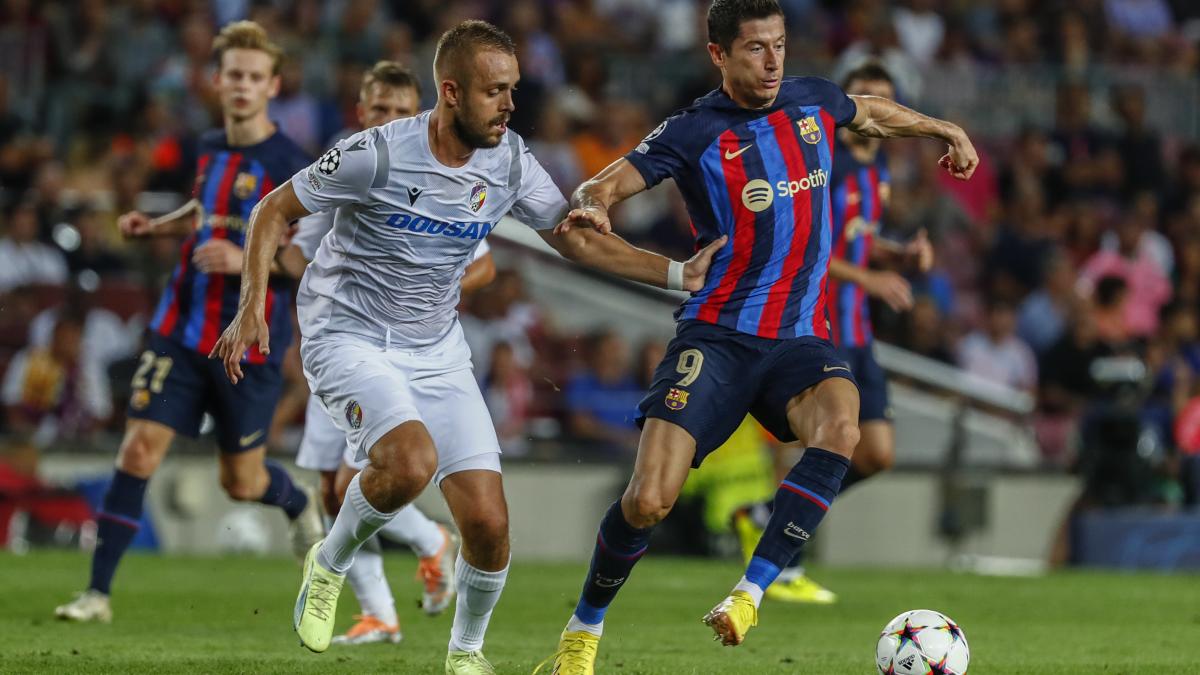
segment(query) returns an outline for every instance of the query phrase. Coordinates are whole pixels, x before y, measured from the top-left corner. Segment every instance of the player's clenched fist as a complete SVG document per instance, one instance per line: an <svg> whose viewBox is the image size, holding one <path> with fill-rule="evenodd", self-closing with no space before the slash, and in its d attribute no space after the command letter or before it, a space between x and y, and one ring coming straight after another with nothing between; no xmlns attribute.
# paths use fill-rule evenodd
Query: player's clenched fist
<svg viewBox="0 0 1200 675"><path fill-rule="evenodd" d="M208 358L217 358L223 362L227 376L234 385L244 376L240 366L241 358L251 346L257 344L261 354L266 355L270 353L269 344L269 332L263 310L260 308L255 311L241 309L222 334L210 353Z"/></svg>
<svg viewBox="0 0 1200 675"><path fill-rule="evenodd" d="M136 237L147 236L152 230L150 218L141 212L134 211L123 214L118 220L118 227L122 235L126 237Z"/></svg>
<svg viewBox="0 0 1200 675"><path fill-rule="evenodd" d="M954 177L961 180L968 180L973 174L979 163L979 158L971 142L965 133L961 133L960 137L956 139L953 145L949 146L947 153L940 158L939 165L946 170Z"/></svg>
<svg viewBox="0 0 1200 675"><path fill-rule="evenodd" d="M613 230L606 210L590 207L572 209L567 215L566 218L555 227L555 234L561 234L573 227L589 227L602 234L608 234Z"/></svg>
<svg viewBox="0 0 1200 675"><path fill-rule="evenodd" d="M707 274L712 262L713 257L728 241L728 236L723 236L711 242L697 253L684 264L684 290L695 292L702 290L705 286Z"/></svg>

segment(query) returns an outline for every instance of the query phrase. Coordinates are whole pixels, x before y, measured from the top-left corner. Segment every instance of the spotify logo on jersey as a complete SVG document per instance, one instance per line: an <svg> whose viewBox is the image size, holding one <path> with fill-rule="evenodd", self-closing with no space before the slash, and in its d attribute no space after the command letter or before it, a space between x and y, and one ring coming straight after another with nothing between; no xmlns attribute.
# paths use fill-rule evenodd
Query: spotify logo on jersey
<svg viewBox="0 0 1200 675"><path fill-rule="evenodd" d="M772 204L774 197L774 191L771 186L766 180L760 179L755 179L746 183L742 191L741 196L743 204L747 209L753 212L760 212L766 209Z"/></svg>

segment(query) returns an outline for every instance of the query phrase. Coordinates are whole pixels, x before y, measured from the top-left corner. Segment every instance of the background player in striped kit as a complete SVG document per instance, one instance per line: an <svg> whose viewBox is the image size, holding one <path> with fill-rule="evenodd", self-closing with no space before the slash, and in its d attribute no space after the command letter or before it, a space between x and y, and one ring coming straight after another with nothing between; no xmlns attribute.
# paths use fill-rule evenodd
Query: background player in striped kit
<svg viewBox="0 0 1200 675"><path fill-rule="evenodd" d="M722 74L722 86L662 123L631 152L582 185L572 198L574 209L562 227L587 226L608 232L610 206L671 176L683 194L699 245L729 237L715 256L705 286L680 305L677 332L641 406L644 422L634 473L623 496L603 517L583 591L562 635L552 664L555 675L591 675L607 608L646 549L652 529L672 509L688 471L728 438L749 411L778 439L805 443L806 451L778 487L773 513L740 582L704 619L724 645L739 645L755 624L763 593L803 546L834 500L858 440L859 395L850 369L829 340L826 281L832 246L829 186L836 126L870 137L921 136L942 140L950 147L939 163L957 179L969 179L979 160L963 129L873 96L848 97L837 85L819 78L783 77L786 37L783 13L776 0L715 0L708 11L709 55Z"/></svg>
<svg viewBox="0 0 1200 675"><path fill-rule="evenodd" d="M923 229L912 241L903 245L879 236L882 215L890 192L887 162L879 139L864 137L844 129L837 132L830 189L833 220L833 258L830 263L828 292L831 338L842 358L850 365L860 392L859 428L861 437L838 493L891 466L894 460L894 435L884 372L874 358L868 296L878 298L896 311L907 311L913 304L910 282L892 270L871 270L871 262L893 268L909 267L924 274L933 264L933 249ZM804 575L803 548L791 565L783 569L775 583L767 589L766 597L791 602L828 604L836 601L836 595ZM848 73L841 83L848 95L895 99L894 83L886 70L871 62ZM732 523L748 562L771 515L771 501L737 510ZM773 447L780 480L798 459L796 445L778 444Z"/></svg>
<svg viewBox="0 0 1200 675"><path fill-rule="evenodd" d="M125 236L186 235L178 262L147 331L147 346L133 379L126 431L117 458L113 480L104 499L89 586L77 599L56 609L57 617L77 621L111 621L109 597L112 576L140 521L146 484L164 457L176 433L196 437L206 411L215 419L221 485L232 499L276 505L292 520L293 548L300 554L322 534L318 504L275 462L265 459L266 436L282 383L279 363L290 341L290 280L272 280L262 318L274 327L272 356L254 352L246 356L247 383L235 389L205 356L236 311L238 291L237 269L226 266L227 254L221 240L241 246L252 211L260 199L309 161L305 153L277 129L267 116L268 101L278 93L280 52L257 23L245 21L227 25L212 43L218 68L215 77L224 115L224 128L209 131L201 137L194 198L178 211L152 220L137 211L123 215L119 224Z"/></svg>

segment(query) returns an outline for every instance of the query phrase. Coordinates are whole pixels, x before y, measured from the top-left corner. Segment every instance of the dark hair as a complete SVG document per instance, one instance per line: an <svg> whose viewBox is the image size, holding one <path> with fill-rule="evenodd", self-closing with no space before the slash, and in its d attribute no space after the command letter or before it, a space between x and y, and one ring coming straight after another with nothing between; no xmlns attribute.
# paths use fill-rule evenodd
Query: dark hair
<svg viewBox="0 0 1200 675"><path fill-rule="evenodd" d="M412 88L420 98L421 92L420 82L411 70L396 61L383 60L378 62L368 71L363 76L360 94L365 96L371 85L376 84L391 88Z"/></svg>
<svg viewBox="0 0 1200 675"><path fill-rule="evenodd" d="M1097 305L1101 307L1111 307L1127 289L1127 283L1122 277L1113 275L1107 275L1098 280L1095 286L1095 297Z"/></svg>
<svg viewBox="0 0 1200 675"><path fill-rule="evenodd" d="M885 82L894 88L895 82L890 74L883 65L875 61L868 61L855 68L846 74L842 80L841 87L843 90L847 90L854 84L859 81L870 82Z"/></svg>
<svg viewBox="0 0 1200 675"><path fill-rule="evenodd" d="M466 57L474 54L476 50L493 49L514 56L516 49L513 40L507 33L494 25L485 21L472 19L463 21L445 32L438 41L434 58L434 71L436 80L440 81L445 78L462 79L464 74L460 69Z"/></svg>
<svg viewBox="0 0 1200 675"><path fill-rule="evenodd" d="M733 42L739 34L742 21L768 18L776 15L783 16L783 11L777 0L714 0L710 6L707 15L708 42L717 44L725 53L730 50Z"/></svg>

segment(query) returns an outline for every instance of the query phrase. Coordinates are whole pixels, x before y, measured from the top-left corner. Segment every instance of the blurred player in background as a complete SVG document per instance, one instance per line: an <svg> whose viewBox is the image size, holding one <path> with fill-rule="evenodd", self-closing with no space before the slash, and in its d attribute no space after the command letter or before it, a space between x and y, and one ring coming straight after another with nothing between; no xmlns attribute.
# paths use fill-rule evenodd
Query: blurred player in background
<svg viewBox="0 0 1200 675"><path fill-rule="evenodd" d="M435 110L350 136L266 198L255 213L246 261L241 309L214 349L234 382L244 376L238 356L253 344L266 344L270 329L260 318L274 245L288 222L314 212L338 209L333 230L325 237L303 277L299 297L305 371L313 391L368 465L349 482L344 503L326 539L309 552L293 622L304 646L322 652L329 646L339 590L358 549L433 481L440 487L464 540L456 565L457 602L445 668L446 674L488 674L496 672L481 653L485 632L506 580L509 563L508 518L500 471L499 444L474 376L456 312L461 277L481 241L506 213L531 227L567 257L632 280L695 290L701 288L716 244L682 264L632 246L620 238L581 227L555 234L567 202L520 137L507 127L519 74L513 39L485 21L464 21L441 36L433 62L439 98Z"/></svg>
<svg viewBox="0 0 1200 675"><path fill-rule="evenodd" d="M221 367L205 358L237 309L238 270L229 264L231 250L243 244L251 214L260 199L305 165L310 159L267 118L268 101L278 93L281 52L257 23L245 21L228 24L212 42L218 69L215 76L224 116L224 128L212 130L201 136L194 198L175 212L152 220L137 211L123 215L118 223L126 237L185 236L178 264L169 281L147 331L147 345L134 376L126 430L119 451L112 482L103 500L89 586L73 601L55 609L59 618L77 621L111 621L110 586L118 563L136 533L142 514L146 486L177 433L197 437L205 412L215 420L221 485L233 500L267 503L283 510L292 522L292 545L299 555L322 535L319 505L275 462L265 459L265 440L282 384L280 361L290 341L290 279L276 278L269 284L260 318L273 327L270 355L254 350L244 356L245 381L236 388L228 382Z"/></svg>
<svg viewBox="0 0 1200 675"><path fill-rule="evenodd" d="M379 533L411 547L419 558L418 577L425 586L421 605L426 614L435 615L445 610L454 595L454 562L457 556L457 538L410 503L402 509ZM315 395L310 395L297 462L300 467L320 472L321 497L327 514L332 518L338 513L350 479L365 466L347 443L346 434L336 426ZM346 576L363 611L353 626L343 635L333 638L333 644L366 644L376 642L400 642L401 633L393 596L384 573L382 551L376 538L365 543ZM397 62L381 61L364 75L356 110L359 123L363 129L380 126L393 120L413 116L419 111L420 91L418 78ZM288 246L280 249L277 261L287 274L299 279L334 222L334 214L327 212L306 218ZM486 240L480 244L460 283L464 294L488 284L496 274Z"/></svg>
<svg viewBox="0 0 1200 675"><path fill-rule="evenodd" d="M670 177L685 199L699 246L722 241L704 287L681 304L677 330L641 408L643 428L633 475L623 497L604 514L582 594L552 658L554 675L591 675L607 609L646 549L652 529L672 509L688 472L728 438L748 412L781 441L800 441L808 448L777 488L772 514L741 580L703 619L724 645L740 645L756 620L763 593L808 540L836 496L858 442L859 393L849 366L830 341L826 277L833 246L830 189L836 128L841 126L869 137L921 136L942 140L950 147L939 163L958 179L969 179L979 160L962 129L873 96L848 97L837 85L816 77L783 77L786 36L783 12L776 0L715 0L708 11L709 55L722 74L722 86L662 123L641 144L576 190L566 225L610 231L609 207Z"/></svg>
<svg viewBox="0 0 1200 675"><path fill-rule="evenodd" d="M880 140L839 129L834 149L831 191L833 223L833 257L830 264L828 290L831 339L852 370L860 392L859 427L861 436L838 494L855 484L892 466L894 459L894 436L885 375L874 356L868 296L879 298L896 311L907 311L914 304L909 281L892 270L871 270L871 263L893 268L910 267L924 274L933 265L933 249L923 229L911 242L902 245L878 236L882 214L890 192L887 162ZM836 602L836 595L807 577L801 564L803 550L766 591L768 598L792 602L827 604ZM870 62L848 73L841 84L848 95L895 99L894 83L886 70ZM748 563L771 515L771 501L737 510L732 521ZM796 445L775 444L780 481L797 459Z"/></svg>

